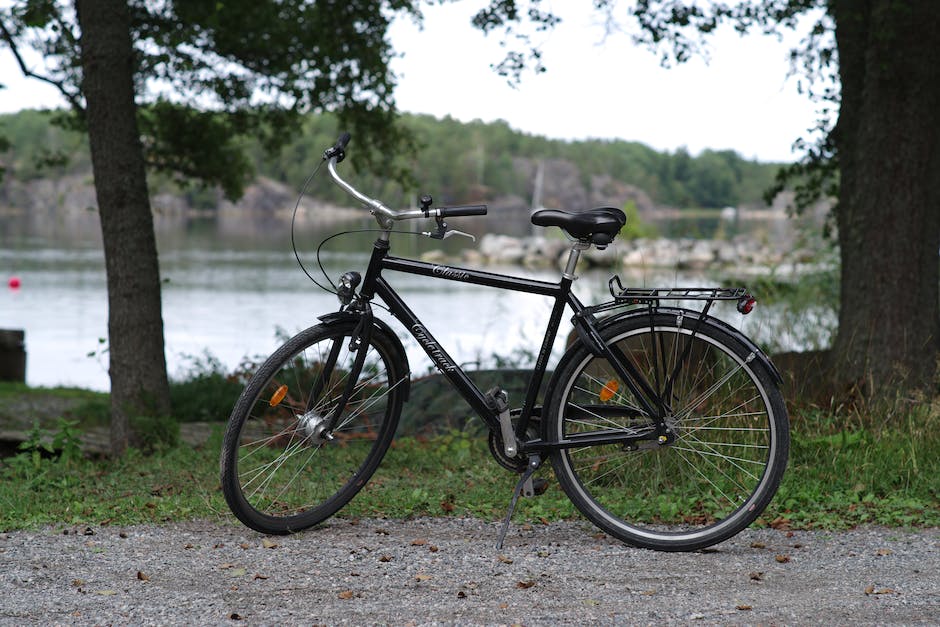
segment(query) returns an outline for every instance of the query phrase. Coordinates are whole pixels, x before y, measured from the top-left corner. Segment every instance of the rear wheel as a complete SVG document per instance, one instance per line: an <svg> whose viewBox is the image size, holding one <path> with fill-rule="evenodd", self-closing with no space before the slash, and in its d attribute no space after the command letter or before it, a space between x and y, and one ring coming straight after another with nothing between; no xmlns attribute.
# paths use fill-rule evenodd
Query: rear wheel
<svg viewBox="0 0 940 627"><path fill-rule="evenodd" d="M372 476L389 446L399 420L409 373L393 343L379 330L373 329L371 341L352 351L350 345L356 321L341 321L309 328L289 340L262 364L238 399L225 432L221 457L221 481L224 495L233 513L246 525L263 533L282 534L305 529L330 517L351 500ZM338 406L351 380L351 395L342 408ZM341 412L332 430L326 430L332 414ZM361 368L355 368L355 359L363 351Z"/></svg>
<svg viewBox="0 0 940 627"><path fill-rule="evenodd" d="M663 445L654 438L623 444L576 447L553 452L553 468L564 491L584 515L613 536L636 546L661 550L696 550L729 538L753 522L774 496L787 462L789 444L788 421L784 403L772 373L756 352L718 325L671 313L626 318L602 332L608 345L615 344L666 401L670 411L665 421L676 439ZM639 436L654 434L654 422L605 358L594 356L582 345L562 367L542 435L548 440L576 439L580 434L621 432Z"/></svg>

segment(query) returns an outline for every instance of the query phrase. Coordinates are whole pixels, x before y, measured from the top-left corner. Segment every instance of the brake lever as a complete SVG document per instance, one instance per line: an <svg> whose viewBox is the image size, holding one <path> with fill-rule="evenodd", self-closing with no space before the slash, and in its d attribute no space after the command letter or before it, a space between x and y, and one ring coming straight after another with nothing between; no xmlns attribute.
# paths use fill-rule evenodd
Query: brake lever
<svg viewBox="0 0 940 627"><path fill-rule="evenodd" d="M440 230L440 229L434 232L429 231L427 232L422 232L422 235L434 239L443 240L454 235L457 235L469 238L474 242L476 241L475 237L471 234L458 230L454 229Z"/></svg>
<svg viewBox="0 0 940 627"><path fill-rule="evenodd" d="M442 240L454 235L464 236L469 238L474 242L476 241L475 236L459 230L453 229L449 229L447 224L439 215L436 219L437 225L436 231L421 232L423 233L421 234L430 238Z"/></svg>
<svg viewBox="0 0 940 627"><path fill-rule="evenodd" d="M476 241L475 237L471 234L455 229L447 230L443 235L443 240L453 235L457 235L466 237L470 239L474 242Z"/></svg>

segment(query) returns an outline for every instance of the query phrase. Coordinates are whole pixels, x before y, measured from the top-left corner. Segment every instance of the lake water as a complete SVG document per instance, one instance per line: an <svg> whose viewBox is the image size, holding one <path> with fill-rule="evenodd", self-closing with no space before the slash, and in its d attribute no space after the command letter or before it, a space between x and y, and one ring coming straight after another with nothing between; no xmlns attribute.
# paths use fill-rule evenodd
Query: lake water
<svg viewBox="0 0 940 627"><path fill-rule="evenodd" d="M195 358L209 353L230 370L246 358L270 354L286 335L316 323L316 316L338 309L336 297L314 286L299 268L291 250L286 219L245 218L186 220L159 219L157 227L163 290L163 310L168 368L171 377L183 377ZM27 382L34 386L71 385L107 391L107 300L104 261L95 213L62 220L20 215L0 215L0 328L26 330ZM389 280L458 363L493 365L495 355L505 357L522 350L537 351L552 304L547 298L394 273ZM745 319L728 307L716 312L749 334L773 343L776 348L794 349L806 343L799 334L780 326L787 317L781 307L764 307ZM346 270L363 271L373 232L334 239L323 251L324 268L334 277ZM316 246L325 235L351 228L370 228L374 223L306 225L297 235L304 261L313 274ZM625 284L666 286L714 283L706 277L669 273L632 275L621 273ZM610 272L583 272L574 287L585 303L605 300ZM393 253L410 257L441 247L441 242L405 235L393 236ZM432 365L414 341L387 314L383 316L404 339L414 373L428 372ZM558 272L510 267L495 270L554 282ZM445 243L450 254L465 244L452 238ZM7 288L8 278L16 276L21 283L18 289ZM557 341L554 349L560 355L564 340ZM827 312L817 312L824 324Z"/></svg>

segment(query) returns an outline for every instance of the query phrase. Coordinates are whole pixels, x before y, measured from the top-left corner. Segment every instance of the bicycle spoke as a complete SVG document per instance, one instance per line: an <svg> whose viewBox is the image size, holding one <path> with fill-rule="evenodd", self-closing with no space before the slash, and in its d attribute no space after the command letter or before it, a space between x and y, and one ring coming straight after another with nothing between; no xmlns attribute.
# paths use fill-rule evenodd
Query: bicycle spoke
<svg viewBox="0 0 940 627"><path fill-rule="evenodd" d="M653 323L642 315L624 321L615 340L620 353L632 360L640 375L657 388L670 412L663 418L674 438L658 443L652 425L640 426L607 413L622 407L638 420L641 412L621 395L628 388L622 380L617 395L604 394L610 404L601 403L601 390L610 390L609 364L587 351L563 373L557 421L558 437L613 428L646 440L635 440L633 445L589 444L561 451L552 458L562 487L580 509L608 533L642 546L659 548L707 546L746 526L760 512L779 481L781 452L773 443L779 433L773 426L778 420L767 399L778 391L760 385L753 372L761 367L752 352L731 350L721 341L726 331L716 330L706 321L691 328L675 326L676 315L657 315ZM761 507L741 508L746 502L759 503Z"/></svg>
<svg viewBox="0 0 940 627"><path fill-rule="evenodd" d="M348 347L355 321L310 328L293 339L263 365L248 386L252 396L236 405L233 420L242 412L238 431L227 431L223 454L223 491L230 506L243 522L260 531L284 533L313 525L331 515L358 492L376 468L392 438L401 409L403 384L409 377L396 360L397 354L380 333L361 345L360 362ZM337 421L329 432L330 420ZM337 406L346 397L345 407Z"/></svg>

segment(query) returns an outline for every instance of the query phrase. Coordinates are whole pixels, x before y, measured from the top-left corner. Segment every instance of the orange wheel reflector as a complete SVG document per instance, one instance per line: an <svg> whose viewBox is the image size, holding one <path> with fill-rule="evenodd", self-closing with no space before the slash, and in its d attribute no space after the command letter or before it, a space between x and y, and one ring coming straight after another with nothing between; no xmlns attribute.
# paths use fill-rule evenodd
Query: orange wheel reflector
<svg viewBox="0 0 940 627"><path fill-rule="evenodd" d="M598 395L599 400L603 402L609 401L617 392L619 388L619 383L615 380L609 380L599 392Z"/></svg>
<svg viewBox="0 0 940 627"><path fill-rule="evenodd" d="M269 402L270 406L274 407L280 404L286 396L288 389L288 385L281 385L274 393L271 398Z"/></svg>

